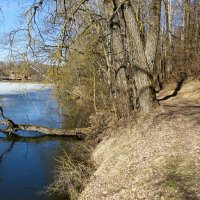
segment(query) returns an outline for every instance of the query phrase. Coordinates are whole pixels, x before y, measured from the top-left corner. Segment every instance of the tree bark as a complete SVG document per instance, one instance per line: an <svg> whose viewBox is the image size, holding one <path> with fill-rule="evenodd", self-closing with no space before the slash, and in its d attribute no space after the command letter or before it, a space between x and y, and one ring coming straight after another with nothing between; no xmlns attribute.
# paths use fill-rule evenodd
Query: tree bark
<svg viewBox="0 0 200 200"><path fill-rule="evenodd" d="M142 41L140 35L140 31L139 33L138 27L134 14L130 5L126 5L126 7L124 11L124 15L126 23L127 31L127 37L129 38L129 45L134 49L128 51L133 55L130 62L134 64L133 65L135 84L137 89L139 106L140 110L144 115L152 111L157 105L156 97L155 94L154 85L151 73L151 69L148 63L147 57L145 55L145 49ZM131 46L130 44L131 42L132 44Z"/></svg>
<svg viewBox="0 0 200 200"><path fill-rule="evenodd" d="M115 71L122 68L123 65L125 75L125 79L118 77L117 81L121 84L118 83L119 88L126 88L127 92L128 106L129 110L139 110L144 115L148 113L154 109L157 105L154 87L153 74L158 43L159 38L160 22L160 16L161 0L152 0L151 6L150 17L150 26L148 35L147 39L148 39L145 52L145 45L140 33L139 26L137 19L136 15L130 2L129 1L115 0L110 1L104 1L106 5L107 11L107 15L109 19L111 35L111 42L112 62L112 67ZM121 98L120 94L115 96Z"/></svg>
<svg viewBox="0 0 200 200"><path fill-rule="evenodd" d="M159 38L160 28L160 22L161 4L161 0L152 0L150 7L150 11L149 26L149 30L147 33L147 40L145 52L145 55L147 59L147 61L149 65L151 74L156 70L154 70L156 67L155 62L157 50Z"/></svg>
<svg viewBox="0 0 200 200"><path fill-rule="evenodd" d="M117 114L120 115L122 114L122 110L126 111L127 109L122 109L122 106L126 108L128 108L127 114L128 113L133 110L132 99L133 99L132 88L132 84L129 73L127 73L128 62L128 58L126 38L126 33L125 22L123 16L123 8L122 10L123 4L119 1L121 0L114 0L110 1L104 1L106 9L106 15L108 19L110 38L111 65L110 73L111 71L110 77L112 78L113 86L113 100L115 101ZM118 103L120 100L121 104Z"/></svg>
<svg viewBox="0 0 200 200"><path fill-rule="evenodd" d="M171 31L172 33L171 26L171 0L164 0L165 9L166 23L166 42L165 55L164 53L165 57L165 78L168 79L170 78L170 74L172 69L171 61L172 53L172 44Z"/></svg>

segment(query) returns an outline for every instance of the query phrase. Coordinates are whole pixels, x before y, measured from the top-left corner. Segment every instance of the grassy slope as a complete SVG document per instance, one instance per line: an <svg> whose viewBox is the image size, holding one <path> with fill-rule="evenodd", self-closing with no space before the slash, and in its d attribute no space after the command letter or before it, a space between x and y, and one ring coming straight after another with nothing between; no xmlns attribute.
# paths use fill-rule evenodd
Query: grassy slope
<svg viewBox="0 0 200 200"><path fill-rule="evenodd" d="M200 199L200 82L196 80L187 80L183 85L177 96L173 97L161 102L161 107L157 109L154 113L139 122L138 124L127 127L121 127L114 130L108 130L109 137L105 138L96 148L93 154L93 157L97 165L97 169L90 182L82 193L80 199L94 200L115 199L125 200L132 199L145 199L149 200L164 199L183 199L187 200L192 199ZM159 94L159 99L172 93L176 85L171 84Z"/></svg>

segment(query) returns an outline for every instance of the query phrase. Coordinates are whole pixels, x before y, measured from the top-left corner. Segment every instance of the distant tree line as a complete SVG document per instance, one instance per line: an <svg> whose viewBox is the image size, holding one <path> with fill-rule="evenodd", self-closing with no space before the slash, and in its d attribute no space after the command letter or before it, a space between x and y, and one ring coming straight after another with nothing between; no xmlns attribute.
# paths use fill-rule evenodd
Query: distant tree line
<svg viewBox="0 0 200 200"><path fill-rule="evenodd" d="M45 80L44 79L44 74L46 74L48 69L48 66L43 64L30 62L31 63L23 62L15 62L17 63L11 62L5 62L1 61L0 64L0 80L16 80L33 81L37 82Z"/></svg>

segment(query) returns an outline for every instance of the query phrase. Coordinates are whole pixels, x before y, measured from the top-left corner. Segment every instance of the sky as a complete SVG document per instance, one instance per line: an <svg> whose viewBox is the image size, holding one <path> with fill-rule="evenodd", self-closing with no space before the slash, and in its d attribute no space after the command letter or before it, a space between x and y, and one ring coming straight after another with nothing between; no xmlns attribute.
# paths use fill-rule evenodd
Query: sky
<svg viewBox="0 0 200 200"><path fill-rule="evenodd" d="M22 0L0 0L0 6L1 10L0 17L0 60L6 61L8 56L8 45L5 44L5 34L9 33L11 31L20 27L20 16L22 9L23 5L24 7Z"/></svg>
<svg viewBox="0 0 200 200"><path fill-rule="evenodd" d="M9 48L8 39L6 40L6 36L8 38L8 33L14 30L18 30L20 28L25 28L24 26L25 24L20 23L23 12L29 8L33 4L35 0L0 0L0 6L1 10L0 15L0 61L8 62L10 61L9 52ZM25 32L18 32L17 36L15 38L15 47L14 52L15 50L15 55L17 54L18 56L18 51L22 50L25 46L25 39L23 35L21 34ZM45 7L42 8L45 10ZM36 19L39 20L39 18ZM16 56L15 59L17 59Z"/></svg>
<svg viewBox="0 0 200 200"><path fill-rule="evenodd" d="M18 26L18 21L20 10L20 5L16 2L18 1L12 0L8 0L10 1L1 1L0 6L2 10L1 17L0 32L3 33L11 31L14 27L15 28L17 24Z"/></svg>

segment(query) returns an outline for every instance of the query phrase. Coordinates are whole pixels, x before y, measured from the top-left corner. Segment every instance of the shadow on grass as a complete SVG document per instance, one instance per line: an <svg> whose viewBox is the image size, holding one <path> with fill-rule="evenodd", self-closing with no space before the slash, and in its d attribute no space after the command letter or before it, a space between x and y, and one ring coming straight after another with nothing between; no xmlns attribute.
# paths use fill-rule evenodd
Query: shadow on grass
<svg viewBox="0 0 200 200"><path fill-rule="evenodd" d="M199 185L200 175L199 171L196 167L194 160L189 160L191 159L184 156L185 157L180 157L178 156L171 160L168 160L169 163L165 166L166 173L163 180L156 184L162 185L165 191L164 197L169 197L172 199L193 200L199 200Z"/></svg>
<svg viewBox="0 0 200 200"><path fill-rule="evenodd" d="M178 93L182 87L185 80L186 80L187 76L188 75L182 75L181 78L180 82L179 80L176 87L173 93L162 98L163 99L158 99L158 101L163 101L168 99L172 97L175 97Z"/></svg>
<svg viewBox="0 0 200 200"><path fill-rule="evenodd" d="M186 178L181 176L181 175L174 173L173 174L169 174L166 178L165 183L165 187L178 191L178 192L183 200L199 200L198 196L194 193L195 192L191 190L186 184L187 181L183 179Z"/></svg>

